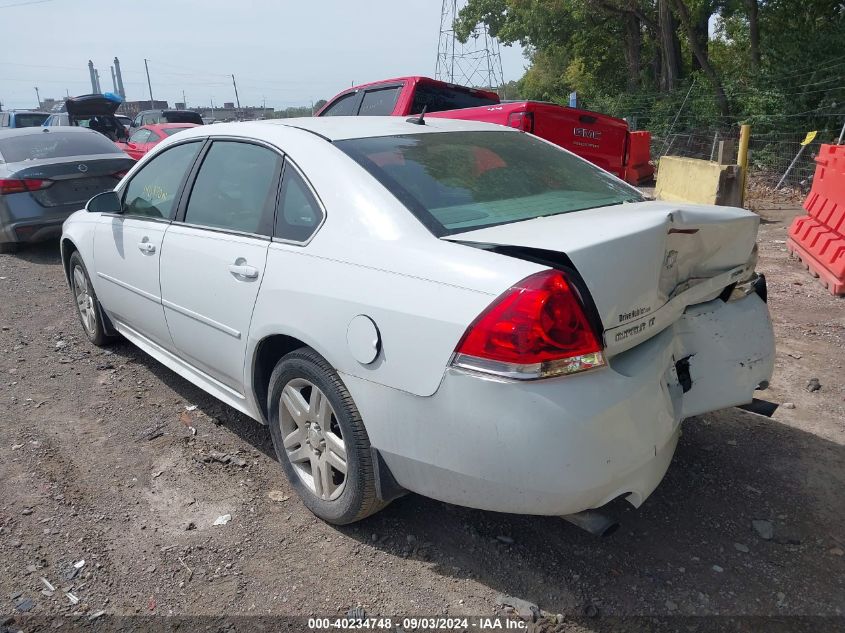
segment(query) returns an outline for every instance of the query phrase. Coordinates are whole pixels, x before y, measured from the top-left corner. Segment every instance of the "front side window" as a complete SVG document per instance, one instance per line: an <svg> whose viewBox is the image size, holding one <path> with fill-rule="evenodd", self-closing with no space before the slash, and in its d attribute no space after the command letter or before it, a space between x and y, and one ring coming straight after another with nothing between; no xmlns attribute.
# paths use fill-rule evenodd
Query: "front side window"
<svg viewBox="0 0 845 633"><path fill-rule="evenodd" d="M179 145L166 150L154 158L135 174L126 189L124 200L124 211L125 215L168 219L173 217L180 187L185 175L192 166L202 144L198 141Z"/></svg>
<svg viewBox="0 0 845 633"><path fill-rule="evenodd" d="M643 200L639 191L589 163L557 147L524 133L500 131L413 134L336 141L335 145L361 165L404 203L417 218L438 236L580 210Z"/></svg>
<svg viewBox="0 0 845 633"><path fill-rule="evenodd" d="M392 115L396 102L401 91L401 85L394 87L367 91L364 95L359 112L360 116L387 116Z"/></svg>
<svg viewBox="0 0 845 633"><path fill-rule="evenodd" d="M241 142L215 141L204 158L190 196L185 215L185 223L270 236L283 158L277 153L262 146Z"/></svg>
<svg viewBox="0 0 845 633"><path fill-rule="evenodd" d="M306 242L320 225L323 215L322 210L304 180L295 169L288 165L285 169L280 199L280 207L276 221L275 236L282 239L298 242Z"/></svg>
<svg viewBox="0 0 845 633"><path fill-rule="evenodd" d="M358 94L353 92L339 98L320 114L323 116L350 116L356 114L356 108L358 101Z"/></svg>

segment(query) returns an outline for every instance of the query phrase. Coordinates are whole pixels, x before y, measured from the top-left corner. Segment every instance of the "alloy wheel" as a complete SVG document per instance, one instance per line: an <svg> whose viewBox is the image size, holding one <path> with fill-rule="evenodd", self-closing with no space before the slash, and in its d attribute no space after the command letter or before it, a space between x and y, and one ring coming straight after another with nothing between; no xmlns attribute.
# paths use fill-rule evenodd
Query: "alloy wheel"
<svg viewBox="0 0 845 633"><path fill-rule="evenodd" d="M83 325L88 333L92 335L96 333L96 314L94 300L85 274L80 266L76 266L73 270L73 280L74 292L78 309Z"/></svg>
<svg viewBox="0 0 845 633"><path fill-rule="evenodd" d="M347 450L335 412L327 397L316 385L304 378L295 378L285 385L280 398L279 419L284 446L287 456L301 480L311 492L321 499L329 501L337 499L344 491L347 472Z"/></svg>

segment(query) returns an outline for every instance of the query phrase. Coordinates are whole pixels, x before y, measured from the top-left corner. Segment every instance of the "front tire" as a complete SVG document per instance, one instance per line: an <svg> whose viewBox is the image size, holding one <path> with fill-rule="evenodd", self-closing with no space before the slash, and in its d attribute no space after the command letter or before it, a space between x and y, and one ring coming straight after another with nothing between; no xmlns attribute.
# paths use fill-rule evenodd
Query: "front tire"
<svg viewBox="0 0 845 633"><path fill-rule="evenodd" d="M13 254L19 252L19 243L15 242L0 242L0 254Z"/></svg>
<svg viewBox="0 0 845 633"><path fill-rule="evenodd" d="M79 252L75 250L70 257L69 264L71 290L75 301L76 309L80 322L87 337L95 345L101 347L106 346L116 338L107 334L103 323L102 310Z"/></svg>
<svg viewBox="0 0 845 633"><path fill-rule="evenodd" d="M306 506L318 517L330 523L341 525L358 521L378 511L387 504L377 498L369 439L358 411L348 391L335 370L318 354L309 348L302 348L284 356L277 364L271 376L268 393L268 410L271 434L277 456L291 484Z"/></svg>

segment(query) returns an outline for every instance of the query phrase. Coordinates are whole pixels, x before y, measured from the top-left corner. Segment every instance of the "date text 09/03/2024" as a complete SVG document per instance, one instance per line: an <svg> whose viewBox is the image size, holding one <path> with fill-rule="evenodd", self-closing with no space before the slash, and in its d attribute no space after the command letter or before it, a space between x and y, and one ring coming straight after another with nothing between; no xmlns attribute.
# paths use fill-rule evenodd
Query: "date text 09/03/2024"
<svg viewBox="0 0 845 633"><path fill-rule="evenodd" d="M460 631L473 630L484 631L507 630L526 630L527 622L523 620L497 617L406 617L401 619L384 617L372 618L309 618L308 623L309 630L392 630L401 623L402 630L411 631Z"/></svg>

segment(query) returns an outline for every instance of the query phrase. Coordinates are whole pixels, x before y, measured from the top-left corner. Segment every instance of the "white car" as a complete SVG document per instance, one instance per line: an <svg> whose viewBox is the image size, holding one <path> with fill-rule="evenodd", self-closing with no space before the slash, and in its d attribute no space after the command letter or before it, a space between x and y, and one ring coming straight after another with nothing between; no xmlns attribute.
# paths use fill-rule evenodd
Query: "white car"
<svg viewBox="0 0 845 633"><path fill-rule="evenodd" d="M62 258L85 332L96 346L118 334L226 404L269 426L279 460L302 500L319 518L339 524L362 519L407 490L463 506L503 512L567 516L575 522L621 495L638 507L659 484L671 460L683 418L751 401L755 389L765 387L773 371L774 339L765 299L765 279L755 273L758 216L741 209L646 201L636 189L564 150L517 130L475 122L384 117L331 117L239 123L189 129L162 142L128 173L114 191L97 196L64 223Z"/></svg>

